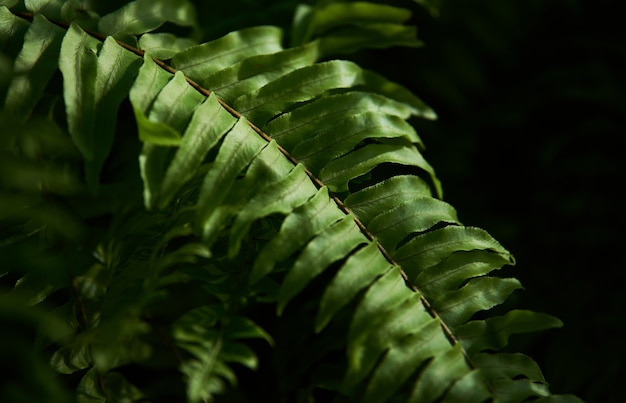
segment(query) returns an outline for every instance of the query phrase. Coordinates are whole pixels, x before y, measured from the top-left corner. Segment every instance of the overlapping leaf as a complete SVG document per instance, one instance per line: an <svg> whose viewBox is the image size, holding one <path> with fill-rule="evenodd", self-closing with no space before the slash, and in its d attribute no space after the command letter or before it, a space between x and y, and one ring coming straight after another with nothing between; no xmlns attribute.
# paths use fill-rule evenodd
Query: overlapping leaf
<svg viewBox="0 0 626 403"><path fill-rule="evenodd" d="M5 108L24 119L28 116L41 96L45 86L57 67L57 61L62 39L65 31L51 23L42 16L37 15L27 31L24 40L24 45L16 60L14 71L15 76L11 82L5 101Z"/></svg>
<svg viewBox="0 0 626 403"><path fill-rule="evenodd" d="M113 144L116 118L119 105L126 95L139 67L140 59L117 44L112 38L108 38L103 44L86 33L78 25L72 25L65 36L61 45L59 67L64 77L64 98L68 120L69 131L75 144L82 154L85 161L85 173L87 182L93 192L97 190L100 172Z"/></svg>
<svg viewBox="0 0 626 403"><path fill-rule="evenodd" d="M299 45L309 42L315 38L319 38L320 57L344 53L351 53L363 48L369 48L399 46L407 46L416 47L422 44L417 38L415 27L403 25L412 16L408 9L369 2L324 2L320 1L316 6L300 5L296 12L292 41L292 45Z"/></svg>

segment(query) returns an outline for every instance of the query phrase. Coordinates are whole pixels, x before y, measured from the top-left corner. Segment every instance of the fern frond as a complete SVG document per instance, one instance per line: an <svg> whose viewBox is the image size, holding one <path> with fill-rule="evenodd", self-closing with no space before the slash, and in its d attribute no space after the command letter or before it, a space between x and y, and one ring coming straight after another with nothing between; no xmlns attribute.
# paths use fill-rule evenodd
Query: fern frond
<svg viewBox="0 0 626 403"><path fill-rule="evenodd" d="M316 322L316 331L321 331L343 307L356 302L361 291L366 291L358 305L348 338L348 372L342 389L344 393L370 401L384 400L392 395L415 374L416 368L425 367L412 381L411 401L429 401L439 399L449 390L458 391L479 377L462 344L448 331L466 323L475 313L501 303L519 284L516 280L484 277L471 280L462 288L452 287L426 301L419 292L411 293L405 286L401 272L394 261L380 253L381 244L364 236L345 246L344 261L323 293ZM259 137L255 137L242 117L237 124L224 123L225 136L205 178L202 190L207 197L200 197L197 208L220 212L222 226L206 225L204 235L212 244L218 236L217 232L232 222L227 256L234 258L253 222L276 213L287 216L278 232L259 252L249 273L250 282L254 283L272 272L272 268L298 250L313 248L313 239L337 227L343 215L331 201L324 187L317 192L302 168L284 169L284 179L258 182L248 201L237 208L220 207L241 178L246 178L246 167L253 164L272 170L262 159L285 158ZM442 222L458 224L454 209L439 201L423 197L409 199L404 203L374 215L368 224L374 234L380 234L380 242L392 251L392 257L409 268L408 279L462 251L482 250L506 257L501 263L513 263L507 251L482 230L457 226L430 230ZM354 83L354 65L339 65L338 73L328 73L329 78L338 78L319 87L314 78L324 76L325 63L321 68L296 70L298 81L289 77L271 82L251 95L243 95L247 101L235 101L235 105L244 108L242 113L264 121L272 120L274 110L290 109L315 94L321 99L332 86L351 87ZM335 189L347 191L349 181L368 172L381 162L399 162L409 166L416 160L410 134L405 145L379 145L398 152L390 155L373 151L375 144L352 150L361 141L372 136L394 136L394 125L382 125L369 136L367 130L372 126L365 123L360 131L358 123L350 126L365 134L346 146L341 157L331 151L336 141L350 141L350 132L326 130L335 136L318 136L319 147L328 158L312 164L311 171L321 170L321 181L336 182L324 176L324 171L345 160L357 166L338 171L345 177ZM315 144L308 139L296 139L293 153L315 151ZM295 88L277 83L307 82L310 76L313 84ZM492 385L479 388L484 398L495 391ZM296 282L300 288L312 279L311 275ZM363 198L362 203L376 205L380 201ZM538 389L525 389L528 394L544 394ZM360 154L372 156L360 165ZM288 92L273 91L273 87L290 88ZM329 267L318 267L313 274L318 275ZM271 150L278 157L270 157L261 150ZM367 189L362 192L380 197L374 190ZM281 312L289 297L281 297ZM372 318L389 318L389 321L372 321ZM292 283L298 278L295 274L289 277ZM354 249L363 242L369 246ZM406 157L394 157L406 151ZM360 314L369 319L359 321ZM464 260L460 268L470 263ZM455 265L450 271L460 270ZM370 119L380 116L372 113Z"/></svg>
<svg viewBox="0 0 626 403"><path fill-rule="evenodd" d="M89 251L78 253L64 280L50 283L24 277L23 284L34 283L29 298L36 303L61 289L68 292L65 303L72 309L73 339L62 343L50 359L60 373L82 373L77 389L78 399L149 399L154 386L138 387L125 375L126 368L155 361L181 370L189 402L212 398L237 381L236 365L257 368L257 355L245 339L263 339L272 344L274 338L252 320L249 312L268 302L283 317L317 312L305 328L292 330L294 337L332 337L333 343L316 347L310 373L323 370L326 358L339 349L343 357L328 359L342 374L320 382L305 373L296 388L326 388L353 401L375 402L397 399L422 402L471 400L520 401L537 397L553 398L535 362L523 355L493 352L506 346L511 335L562 325L550 316L515 310L501 316L478 320L476 314L500 304L521 284L515 279L488 276L493 271L514 263L512 255L483 230L462 226L453 208L441 200L442 189L433 169L422 156L422 141L406 120L411 116L434 119L434 112L406 88L350 61L322 61L330 54L351 52L367 46L418 45L413 29L402 24L410 16L406 9L365 2L323 2L297 11L293 48L283 49L281 29L269 26L249 28L197 46L177 37L148 33L168 22L194 28L193 5L184 0L135 1L97 20L98 34L74 22L63 25L71 7L49 3L56 23L36 14L29 25L4 7L0 8L0 41L19 58L4 104L17 108L24 122L38 107L55 69L44 66L58 55L63 82L63 112L68 134L83 160L88 198L110 189L101 182L114 146L125 135L115 133L118 112L129 98L140 142L138 175L143 183L143 198L130 193L128 203L109 207L112 223L88 240ZM27 11L47 15L47 7L26 1ZM155 59L146 50L154 49L172 62ZM84 221L99 218L77 207ZM303 303L308 293L317 297ZM16 148L12 139L7 154Z"/></svg>

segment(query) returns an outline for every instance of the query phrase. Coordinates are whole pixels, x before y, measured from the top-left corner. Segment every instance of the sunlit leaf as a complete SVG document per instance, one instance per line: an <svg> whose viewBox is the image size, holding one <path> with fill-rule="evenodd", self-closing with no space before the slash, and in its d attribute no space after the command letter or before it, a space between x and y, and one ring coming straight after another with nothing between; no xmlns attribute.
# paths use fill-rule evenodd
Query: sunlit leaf
<svg viewBox="0 0 626 403"><path fill-rule="evenodd" d="M152 34L143 34L139 40L139 45L141 49L149 53L153 56L164 60L169 59L177 53L192 46L196 45L196 42L187 38L180 38L168 33L156 33Z"/></svg>
<svg viewBox="0 0 626 403"><path fill-rule="evenodd" d="M29 115L32 109L41 96L45 86L56 69L59 50L64 31L39 15L36 15L25 37L25 44L15 62L13 79L9 87L5 101L5 107L13 113L25 118Z"/></svg>
<svg viewBox="0 0 626 403"><path fill-rule="evenodd" d="M126 4L124 7L102 17L99 22L98 27L101 32L106 35L115 35L120 33L137 34L151 31L157 28L166 22L171 22L183 26L191 26L195 24L195 8L188 0L136 0Z"/></svg>
<svg viewBox="0 0 626 403"><path fill-rule="evenodd" d="M119 46L112 38L107 39L103 44L85 33L80 27L72 24L62 43L59 67L64 77L64 98L67 110L67 117L70 134L85 160L85 173L87 182L93 193L97 190L100 172L113 144L115 125L119 104L126 95L139 67L139 59Z"/></svg>
<svg viewBox="0 0 626 403"><path fill-rule="evenodd" d="M211 74L223 69L252 56L272 53L282 50L281 43L282 31L276 27L266 26L268 27L255 27L230 33L219 39L189 48L175 55L172 60L173 67L182 71L194 80L202 80Z"/></svg>

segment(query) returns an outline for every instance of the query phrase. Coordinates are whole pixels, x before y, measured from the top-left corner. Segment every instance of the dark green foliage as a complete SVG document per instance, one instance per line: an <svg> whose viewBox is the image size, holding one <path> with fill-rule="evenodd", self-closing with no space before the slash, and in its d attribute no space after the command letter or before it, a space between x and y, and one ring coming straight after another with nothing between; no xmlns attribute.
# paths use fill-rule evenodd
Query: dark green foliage
<svg viewBox="0 0 626 403"><path fill-rule="evenodd" d="M423 144L407 118L435 118L434 111L403 86L347 60L330 60L368 47L419 46L414 29L406 24L411 4L390 6L380 3L325 1L297 8L287 49L284 30L274 26L232 27L227 35L195 45L202 33L193 4L184 0L134 1L101 17L77 1L0 2L0 38L3 54L15 61L3 85L2 158L0 163L2 288L0 319L7 330L0 351L25 366L17 374L20 381L6 391L9 401L162 401L257 400L260 394L271 401L498 401L579 401L573 396L552 396L538 366L528 356L502 351L511 335L561 326L559 319L529 311L488 312L521 286L518 280L489 275L514 261L513 256L485 231L461 225L452 206L440 200L442 189L433 169L422 156Z"/></svg>

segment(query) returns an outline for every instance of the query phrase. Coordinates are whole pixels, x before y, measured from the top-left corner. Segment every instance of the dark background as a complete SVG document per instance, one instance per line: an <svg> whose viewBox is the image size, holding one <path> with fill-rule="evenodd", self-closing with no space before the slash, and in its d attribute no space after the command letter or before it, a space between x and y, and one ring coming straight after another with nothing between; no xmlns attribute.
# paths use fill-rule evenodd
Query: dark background
<svg viewBox="0 0 626 403"><path fill-rule="evenodd" d="M416 14L424 49L395 52L399 58L385 57L392 65L378 64L381 71L409 86L439 113L438 122L414 122L427 147L426 157L435 168L444 186L444 199L457 208L462 223L486 229L516 256L517 266L507 273L520 279L527 289L514 297L516 306L553 314L564 321L566 327L516 341L540 364L554 393L574 393L589 402L624 402L626 348L623 315L626 298L623 288L624 206L621 191L625 183L623 140L626 130L626 26L613 1L552 0L548 1L508 0L442 1L439 18Z"/></svg>

